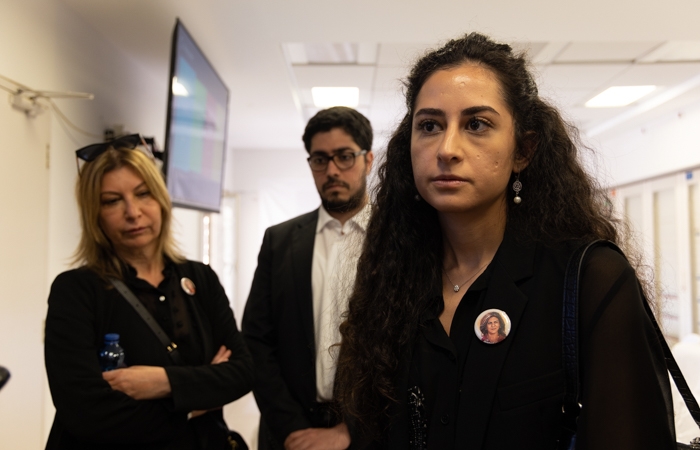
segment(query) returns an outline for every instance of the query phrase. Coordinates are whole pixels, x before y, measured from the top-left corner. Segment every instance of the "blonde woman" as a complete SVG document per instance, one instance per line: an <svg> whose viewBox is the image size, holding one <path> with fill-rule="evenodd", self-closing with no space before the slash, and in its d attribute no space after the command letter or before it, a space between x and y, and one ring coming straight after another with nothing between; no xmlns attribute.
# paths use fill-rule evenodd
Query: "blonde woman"
<svg viewBox="0 0 700 450"><path fill-rule="evenodd" d="M228 301L215 273L207 265L183 259L174 245L171 228L171 203L161 175L139 135L131 135L109 143L92 145L76 151L81 166L76 190L80 213L82 235L76 255L81 267L60 274L52 285L46 322L45 362L56 414L46 449L224 449L227 429L223 421L221 407L247 393L252 387L252 362L238 329ZM180 356L177 364L153 331L114 286L114 280L121 281L135 296L176 346ZM97 356L106 333L117 333L125 353L126 367L102 373Z"/></svg>

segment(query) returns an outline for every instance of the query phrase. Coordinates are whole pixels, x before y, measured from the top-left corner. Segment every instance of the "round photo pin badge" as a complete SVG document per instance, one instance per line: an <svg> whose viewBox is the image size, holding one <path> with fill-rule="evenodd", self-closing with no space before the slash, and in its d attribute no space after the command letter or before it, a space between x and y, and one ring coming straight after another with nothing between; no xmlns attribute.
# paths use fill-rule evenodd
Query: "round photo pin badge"
<svg viewBox="0 0 700 450"><path fill-rule="evenodd" d="M186 277L183 277L180 283L182 288L184 292L191 296L195 294L196 290L195 283L194 285L193 281Z"/></svg>
<svg viewBox="0 0 700 450"><path fill-rule="evenodd" d="M511 328L511 322L509 317L504 311L497 309L488 309L479 314L474 324L474 330L477 337L483 342L489 344L496 344L501 342L509 335Z"/></svg>

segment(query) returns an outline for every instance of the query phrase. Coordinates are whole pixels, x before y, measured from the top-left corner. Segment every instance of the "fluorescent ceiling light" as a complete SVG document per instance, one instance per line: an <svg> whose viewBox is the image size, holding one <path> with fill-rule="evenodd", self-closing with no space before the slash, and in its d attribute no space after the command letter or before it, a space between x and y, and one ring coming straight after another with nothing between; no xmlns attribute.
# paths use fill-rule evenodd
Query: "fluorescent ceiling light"
<svg viewBox="0 0 700 450"><path fill-rule="evenodd" d="M585 103L585 106L591 108L618 107L628 105L643 97L656 89L656 86L650 85L645 86L614 86L607 89Z"/></svg>
<svg viewBox="0 0 700 450"><path fill-rule="evenodd" d="M178 96L188 96L189 94L187 90L184 85L179 82L178 83L177 77L173 77L172 85L172 89L173 95Z"/></svg>
<svg viewBox="0 0 700 450"><path fill-rule="evenodd" d="M336 106L345 106L354 108L358 106L359 102L359 87L312 87L311 89L314 105L319 108L326 108Z"/></svg>

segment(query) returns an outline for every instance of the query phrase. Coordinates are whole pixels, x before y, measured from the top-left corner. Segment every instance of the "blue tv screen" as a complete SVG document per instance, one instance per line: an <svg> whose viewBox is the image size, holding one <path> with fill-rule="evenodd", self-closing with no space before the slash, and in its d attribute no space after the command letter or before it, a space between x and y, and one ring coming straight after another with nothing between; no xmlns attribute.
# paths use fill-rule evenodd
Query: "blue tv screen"
<svg viewBox="0 0 700 450"><path fill-rule="evenodd" d="M164 153L166 182L173 204L177 206L219 213L222 194L226 144L229 90L181 22L177 20L173 36L172 45L167 123Z"/></svg>

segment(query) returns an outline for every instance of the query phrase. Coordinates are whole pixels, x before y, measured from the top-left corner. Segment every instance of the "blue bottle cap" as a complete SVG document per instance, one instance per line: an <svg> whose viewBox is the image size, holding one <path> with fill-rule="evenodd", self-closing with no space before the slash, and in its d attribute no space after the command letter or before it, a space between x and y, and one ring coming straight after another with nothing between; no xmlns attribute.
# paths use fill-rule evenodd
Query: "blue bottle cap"
<svg viewBox="0 0 700 450"><path fill-rule="evenodd" d="M120 339L120 335L116 333L109 333L105 335L104 340L107 341L117 341Z"/></svg>

